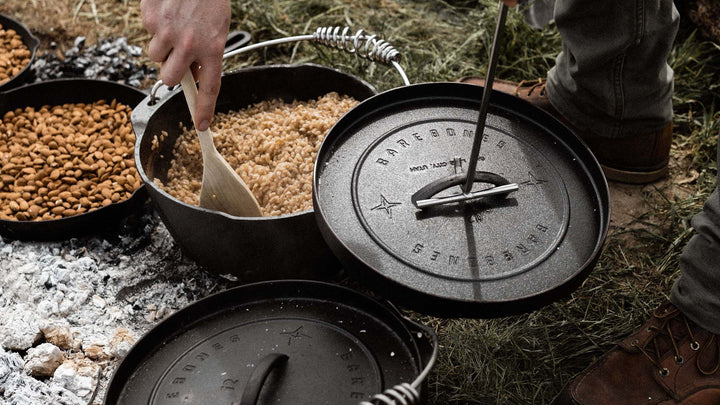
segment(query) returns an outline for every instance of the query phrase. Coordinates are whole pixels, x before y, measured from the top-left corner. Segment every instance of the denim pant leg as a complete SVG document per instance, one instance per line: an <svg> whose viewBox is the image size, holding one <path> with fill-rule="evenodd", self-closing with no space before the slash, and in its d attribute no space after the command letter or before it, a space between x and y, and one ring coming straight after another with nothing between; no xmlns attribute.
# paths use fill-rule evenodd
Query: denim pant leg
<svg viewBox="0 0 720 405"><path fill-rule="evenodd" d="M672 287L670 299L686 316L705 329L716 334L720 334L720 184L705 203L702 211L692 218L692 226L697 232L686 245L680 257L680 265L681 275ZM720 164L720 143L718 149L718 161ZM720 170L718 176L720 182Z"/></svg>
<svg viewBox="0 0 720 405"><path fill-rule="evenodd" d="M679 25L679 15L672 0L556 0L554 11L555 22L563 41L562 52L557 56L556 64L548 74L547 92L550 102L569 121L580 130L600 137L615 138L648 133L664 128L672 119L673 72L666 62Z"/></svg>

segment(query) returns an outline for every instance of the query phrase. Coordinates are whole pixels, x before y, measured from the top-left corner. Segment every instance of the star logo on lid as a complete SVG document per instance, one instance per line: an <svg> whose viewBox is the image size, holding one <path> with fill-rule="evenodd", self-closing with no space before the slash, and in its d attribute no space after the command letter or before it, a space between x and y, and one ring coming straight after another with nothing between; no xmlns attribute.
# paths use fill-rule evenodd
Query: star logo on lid
<svg viewBox="0 0 720 405"><path fill-rule="evenodd" d="M292 344L293 341L302 338L311 338L311 336L304 333L303 329L305 328L303 326L299 326L298 328L292 331L287 331L279 333L282 335L288 335L288 346Z"/></svg>
<svg viewBox="0 0 720 405"><path fill-rule="evenodd" d="M389 217L392 218L392 213L391 209L394 207L401 205L401 203L395 202L389 202L386 197L384 197L381 193L380 198L380 203L377 205L371 208L371 211L384 210Z"/></svg>
<svg viewBox="0 0 720 405"><path fill-rule="evenodd" d="M519 184L527 185L531 185L536 186L547 182L547 180L541 179L536 177L532 172L528 172L529 180L525 181Z"/></svg>

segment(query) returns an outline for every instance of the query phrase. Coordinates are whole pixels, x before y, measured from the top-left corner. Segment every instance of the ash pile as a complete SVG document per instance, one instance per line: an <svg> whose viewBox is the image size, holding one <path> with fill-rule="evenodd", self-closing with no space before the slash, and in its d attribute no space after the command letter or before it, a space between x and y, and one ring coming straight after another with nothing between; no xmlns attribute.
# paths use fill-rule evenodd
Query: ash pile
<svg viewBox="0 0 720 405"><path fill-rule="evenodd" d="M146 80L155 80L157 76L156 69L139 61L143 51L139 46L128 45L126 37L100 39L97 44L86 45L86 37L77 37L74 42L74 46L59 56L57 52L47 51L37 56L31 67L35 77L35 81L42 81L61 78L84 78L106 80L117 82L140 88Z"/></svg>
<svg viewBox="0 0 720 405"><path fill-rule="evenodd" d="M206 272L184 256L147 200L141 209L114 225L98 224L97 232L86 237L50 242L15 241L0 238L0 403L10 405L59 405L102 404L106 388L114 371L134 342L164 318L194 301L232 286L230 281ZM127 44L123 38L100 40L97 45L85 46L84 38L78 38L62 59L46 52L32 66L37 80L73 77L110 80L138 87L142 81L154 77L154 71L136 61L140 50Z"/></svg>

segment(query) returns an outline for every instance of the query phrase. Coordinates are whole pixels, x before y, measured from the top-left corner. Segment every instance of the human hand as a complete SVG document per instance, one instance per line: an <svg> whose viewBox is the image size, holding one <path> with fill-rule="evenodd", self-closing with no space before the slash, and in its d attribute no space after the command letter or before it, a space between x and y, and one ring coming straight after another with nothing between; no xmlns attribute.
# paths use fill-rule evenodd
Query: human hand
<svg viewBox="0 0 720 405"><path fill-rule="evenodd" d="M217 97L220 87L222 68L222 56L229 29L231 13L229 0L141 0L141 9L143 25L153 36L148 47L148 56L153 61L161 63L160 78L166 85L173 86L179 83L183 75L192 65L201 67L193 73L199 85L195 117L195 125L198 130L206 130L213 116Z"/></svg>

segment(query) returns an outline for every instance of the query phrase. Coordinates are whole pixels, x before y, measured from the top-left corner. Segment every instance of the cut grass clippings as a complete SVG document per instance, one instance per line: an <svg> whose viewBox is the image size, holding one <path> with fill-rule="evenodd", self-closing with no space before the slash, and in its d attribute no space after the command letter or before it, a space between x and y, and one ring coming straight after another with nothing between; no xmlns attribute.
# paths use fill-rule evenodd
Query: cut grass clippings
<svg viewBox="0 0 720 405"><path fill-rule="evenodd" d="M698 36L685 15L669 61L675 72L675 137L671 151L671 181L638 188L644 199L644 212L628 224L611 228L598 264L582 286L564 300L524 315L489 320L447 319L416 316L437 331L441 346L438 362L426 382L428 404L549 404L565 383L645 321L654 308L666 298L678 272L678 255L693 233L690 220L714 188L717 180L716 148L720 126L720 47ZM402 52L401 63L412 83L450 81L469 75L484 76L498 8L495 1L323 0L253 0L232 2L232 28L251 31L254 42L310 33L320 26L348 26L381 36ZM75 35L128 37L129 43L146 47L149 37L140 24L139 1L94 0L94 12L89 1L71 0L3 0L0 11L24 21L34 21L29 28L49 38L61 30L67 48ZM498 61L497 78L512 80L545 78L562 43L554 25L538 31L525 24L518 10L511 10L507 20L504 50ZM402 85L399 75L391 68L311 43L298 43L268 48L226 60L227 70L262 64L311 62L328 65L362 77L382 91Z"/></svg>

